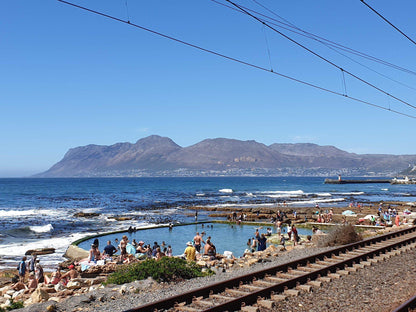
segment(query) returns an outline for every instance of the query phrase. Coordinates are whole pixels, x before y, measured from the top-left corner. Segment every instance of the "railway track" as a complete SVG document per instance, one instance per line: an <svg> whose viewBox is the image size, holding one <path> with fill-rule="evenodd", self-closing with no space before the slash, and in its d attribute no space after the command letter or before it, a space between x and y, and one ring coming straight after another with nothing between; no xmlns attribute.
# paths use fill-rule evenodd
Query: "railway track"
<svg viewBox="0 0 416 312"><path fill-rule="evenodd" d="M197 289L167 299L154 302L131 309L125 312L148 311L182 311L186 312L203 311L258 311L258 307L272 309L276 301L283 300L286 296L295 295L300 291L309 291L314 287L320 287L323 283L328 282L332 279L347 275L351 272L398 254L416 246L416 226L408 229L393 232L334 249L270 268L262 270ZM408 311L403 309L397 311Z"/></svg>

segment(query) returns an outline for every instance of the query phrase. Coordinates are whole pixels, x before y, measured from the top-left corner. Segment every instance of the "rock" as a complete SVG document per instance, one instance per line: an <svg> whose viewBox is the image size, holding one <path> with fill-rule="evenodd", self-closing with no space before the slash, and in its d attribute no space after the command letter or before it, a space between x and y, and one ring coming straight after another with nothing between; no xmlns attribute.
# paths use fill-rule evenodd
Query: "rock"
<svg viewBox="0 0 416 312"><path fill-rule="evenodd" d="M56 311L56 306L54 304L50 304L52 305L48 305L46 308L46 311L48 312L52 312Z"/></svg>
<svg viewBox="0 0 416 312"><path fill-rule="evenodd" d="M33 303L38 303L46 301L49 299L49 294L40 288L38 288L32 293L31 298Z"/></svg>
<svg viewBox="0 0 416 312"><path fill-rule="evenodd" d="M68 258L74 261L78 261L82 259L86 258L89 256L89 252L79 247L74 245L70 245L67 249L64 255L64 257Z"/></svg>
<svg viewBox="0 0 416 312"><path fill-rule="evenodd" d="M39 255L43 255L55 253L55 248L38 248L40 249L27 250L25 253L25 255L32 255L34 254Z"/></svg>
<svg viewBox="0 0 416 312"><path fill-rule="evenodd" d="M6 291L6 294L9 295L13 295L15 292L15 290L11 289L10 289Z"/></svg>
<svg viewBox="0 0 416 312"><path fill-rule="evenodd" d="M66 284L66 288L72 290L76 289L80 289L81 287L81 283L78 281L69 281L67 285Z"/></svg>
<svg viewBox="0 0 416 312"><path fill-rule="evenodd" d="M130 217L109 217L109 219L114 219L118 221L123 221L132 220L132 218Z"/></svg>
<svg viewBox="0 0 416 312"><path fill-rule="evenodd" d="M120 288L119 292L121 295L125 295L127 291L127 287L124 285Z"/></svg>
<svg viewBox="0 0 416 312"><path fill-rule="evenodd" d="M12 299L14 299L18 296L24 293L25 289L21 289L21 290L14 292L12 296Z"/></svg>
<svg viewBox="0 0 416 312"><path fill-rule="evenodd" d="M207 265L206 261L200 260L196 262L197 265L202 267L206 267Z"/></svg>
<svg viewBox="0 0 416 312"><path fill-rule="evenodd" d="M54 288L55 292L59 292L64 290L66 289L63 285L59 283L60 284L55 285ZM50 292L48 291L47 291L48 293Z"/></svg>
<svg viewBox="0 0 416 312"><path fill-rule="evenodd" d="M10 289L9 286L5 286L1 288L0 289L0 295L2 296Z"/></svg>
<svg viewBox="0 0 416 312"><path fill-rule="evenodd" d="M253 259L249 259L246 263L250 266L258 262L260 260L256 258L251 258Z"/></svg>
<svg viewBox="0 0 416 312"><path fill-rule="evenodd" d="M87 284L89 285L87 286L97 285L102 283L106 281L106 278L104 277L97 277L93 279L89 279Z"/></svg>
<svg viewBox="0 0 416 312"><path fill-rule="evenodd" d="M75 217L79 217L90 218L95 217L101 215L98 213L89 213L83 212L79 212L72 215Z"/></svg>

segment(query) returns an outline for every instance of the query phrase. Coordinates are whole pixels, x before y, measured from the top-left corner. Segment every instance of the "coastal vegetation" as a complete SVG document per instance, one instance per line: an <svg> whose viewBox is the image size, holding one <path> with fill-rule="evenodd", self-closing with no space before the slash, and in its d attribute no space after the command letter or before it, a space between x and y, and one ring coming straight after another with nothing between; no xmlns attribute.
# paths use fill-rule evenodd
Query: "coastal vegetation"
<svg viewBox="0 0 416 312"><path fill-rule="evenodd" d="M150 277L159 282L167 282L176 281L184 279L190 279L196 277L200 277L214 274L214 272L210 270L204 270L194 262L189 262L180 258L170 257L164 257L160 260L150 259L140 262L121 266L113 273L108 276L107 283L110 284L116 284L120 285L126 283L132 282L136 280L142 280Z"/></svg>
<svg viewBox="0 0 416 312"><path fill-rule="evenodd" d="M24 307L24 305L23 301L14 301L12 298L10 301L10 305L5 309L4 309L0 307L0 312L4 312L12 310L19 309Z"/></svg>

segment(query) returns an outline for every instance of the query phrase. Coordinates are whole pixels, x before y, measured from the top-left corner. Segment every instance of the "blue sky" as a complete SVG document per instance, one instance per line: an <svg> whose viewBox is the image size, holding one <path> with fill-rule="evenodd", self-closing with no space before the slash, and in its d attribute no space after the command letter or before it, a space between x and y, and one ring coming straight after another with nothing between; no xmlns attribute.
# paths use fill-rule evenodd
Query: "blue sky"
<svg viewBox="0 0 416 312"><path fill-rule="evenodd" d="M255 69L157 36L134 27L83 11L54 0L15 0L0 2L1 51L0 98L1 117L0 128L0 176L25 176L46 170L62 158L69 148L90 144L110 145L119 142L133 142L152 134L169 137L182 146L189 146L207 138L221 137L257 141L265 144L310 142L322 145L332 145L350 152L361 153L416 154L413 135L416 131L416 119L396 114L306 86L265 71ZM341 72L250 17L208 0L191 1L73 0L74 3L114 16L225 55L344 94L343 77ZM266 0L238 0L239 4L278 20L277 15L304 30L415 72L416 46L373 13L359 1L301 0L286 1ZM272 25L277 29L345 69L416 107L416 76L344 52L352 61L317 42ZM367 0L369 4L416 41L415 1ZM415 116L416 109L395 100L345 75L347 95ZM374 71L389 77L385 78Z"/></svg>

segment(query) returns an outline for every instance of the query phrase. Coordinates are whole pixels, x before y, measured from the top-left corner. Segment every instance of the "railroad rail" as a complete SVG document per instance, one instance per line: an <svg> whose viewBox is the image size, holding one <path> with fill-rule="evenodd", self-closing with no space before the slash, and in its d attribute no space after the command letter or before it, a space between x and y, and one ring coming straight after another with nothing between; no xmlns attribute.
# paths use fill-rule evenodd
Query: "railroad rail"
<svg viewBox="0 0 416 312"><path fill-rule="evenodd" d="M258 309L250 306L255 304L268 308L272 308L275 302L284 298L283 294L289 295L299 291L299 289L310 291L310 287L319 287L322 283L349 273L363 267L400 253L404 249L416 248L416 226L406 229L392 232L343 246L307 257L266 269L261 270L245 275L197 289L162 300L143 305L126 311L127 312L157 311L162 310L191 312L196 311L236 311L240 310L251 311Z"/></svg>
<svg viewBox="0 0 416 312"><path fill-rule="evenodd" d="M416 295L415 295L404 303L392 311L393 312L404 312L415 311L416 307Z"/></svg>

